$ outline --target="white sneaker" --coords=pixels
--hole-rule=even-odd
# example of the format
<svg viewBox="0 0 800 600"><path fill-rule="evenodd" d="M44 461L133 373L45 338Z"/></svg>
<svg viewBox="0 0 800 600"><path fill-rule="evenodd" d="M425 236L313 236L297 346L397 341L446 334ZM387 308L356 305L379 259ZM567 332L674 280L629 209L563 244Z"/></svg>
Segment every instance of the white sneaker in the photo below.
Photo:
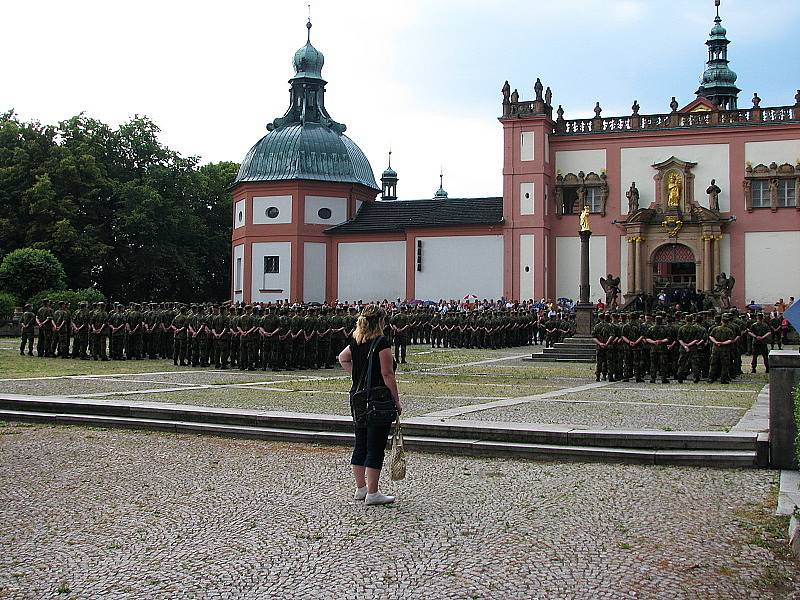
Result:
<svg viewBox="0 0 800 600"><path fill-rule="evenodd" d="M357 488L357 489L354 495L354 500L359 501L364 501L367 495L367 486L363 486L365 487Z"/></svg>
<svg viewBox="0 0 800 600"><path fill-rule="evenodd" d="M379 492L374 493L367 493L365 499L365 505L379 505L390 504L394 502L396 498L393 496L385 495Z"/></svg>

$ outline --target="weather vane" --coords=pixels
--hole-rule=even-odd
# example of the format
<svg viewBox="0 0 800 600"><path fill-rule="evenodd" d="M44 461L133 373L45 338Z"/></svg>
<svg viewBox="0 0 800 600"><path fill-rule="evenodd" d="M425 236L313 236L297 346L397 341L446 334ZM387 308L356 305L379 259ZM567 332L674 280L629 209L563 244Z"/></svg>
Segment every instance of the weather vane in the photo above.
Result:
<svg viewBox="0 0 800 600"><path fill-rule="evenodd" d="M719 11L721 4L721 0L715 0L715 4L717 11L717 17L719 17ZM309 2L309 6L310 8L310 4Z"/></svg>

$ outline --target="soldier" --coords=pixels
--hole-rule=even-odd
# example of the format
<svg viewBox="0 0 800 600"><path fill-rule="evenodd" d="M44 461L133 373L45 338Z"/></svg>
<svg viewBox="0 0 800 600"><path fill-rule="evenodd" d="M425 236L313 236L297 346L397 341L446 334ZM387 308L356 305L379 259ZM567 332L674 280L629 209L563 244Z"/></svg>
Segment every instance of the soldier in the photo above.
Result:
<svg viewBox="0 0 800 600"><path fill-rule="evenodd" d="M708 339L713 345L711 355L711 361L709 375L709 384L714 382L719 378L721 384L728 384L730 381L730 347L734 342L734 334L729 326L730 318L728 314L715 317L715 326L709 333Z"/></svg>
<svg viewBox="0 0 800 600"><path fill-rule="evenodd" d="M765 323L763 313L758 313L755 322L751 324L748 332L748 336L752 341L752 351L751 372L756 374L757 361L759 356L762 357L766 372L769 373L769 362L767 345L772 335L773 335L771 326Z"/></svg>
<svg viewBox="0 0 800 600"><path fill-rule="evenodd" d="M71 314L68 308L68 304L65 300L59 303L59 308L53 313L53 325L55 348L54 354L63 359L69 359L69 349L71 329Z"/></svg>
<svg viewBox="0 0 800 600"><path fill-rule="evenodd" d="M46 357L51 355L50 350L52 342L52 322L53 312L50 306L50 299L45 299L37 312L36 321L39 331L37 345L37 355L40 357Z"/></svg>
<svg viewBox="0 0 800 600"><path fill-rule="evenodd" d="M224 370L228 368L229 342L230 338L228 308L224 303L222 306L214 306L210 322L212 342L214 346L213 359L215 368Z"/></svg>
<svg viewBox="0 0 800 600"><path fill-rule="evenodd" d="M108 317L109 332L111 337L111 347L110 351L112 360L117 360L124 361L125 357L123 354L124 350L125 338L126 317L123 311L123 306L119 303L115 303L115 309Z"/></svg>
<svg viewBox="0 0 800 600"><path fill-rule="evenodd" d="M623 350L622 346L623 342L621 337L622 325L620 313L613 313L611 322L607 321L607 325L611 327L612 331L612 339L608 348L609 376L609 381L621 381L623 373Z"/></svg>
<svg viewBox="0 0 800 600"><path fill-rule="evenodd" d="M25 356L25 346L28 345L28 355L33 357L33 344L36 320L36 315L33 313L31 304L25 304L23 314L21 318L21 334L20 355Z"/></svg>
<svg viewBox="0 0 800 600"><path fill-rule="evenodd" d="M80 301L78 306L78 310L72 315L72 324L73 342L72 359L78 359L85 360L89 358L87 350L89 346L89 330L91 326L90 321L91 316L88 310L88 303L84 301Z"/></svg>
<svg viewBox="0 0 800 600"><path fill-rule="evenodd" d="M210 358L210 344L209 340L210 322L210 317L208 309L204 306L199 306L198 319L197 341L199 366L204 368L209 366Z"/></svg>
<svg viewBox="0 0 800 600"><path fill-rule="evenodd" d="M316 363L319 368L332 369L334 363L330 361L331 351L331 337L332 321L327 308L323 307L318 320L317 333L317 338L318 342L317 349L317 356Z"/></svg>
<svg viewBox="0 0 800 600"><path fill-rule="evenodd" d="M613 328L608 325L607 321L607 317L605 313L600 313L598 316L599 321L594 327L591 334L596 346L596 381L605 380L609 379L609 365L608 361L609 353L609 347L613 342L614 338L613 333Z"/></svg>
<svg viewBox="0 0 800 600"><path fill-rule="evenodd" d="M655 323L649 330L645 341L650 347L650 382L655 384L656 378L660 373L663 384L669 383L669 377L667 361L667 346L669 343L668 330L664 324L662 315L655 316Z"/></svg>
<svg viewBox="0 0 800 600"><path fill-rule="evenodd" d="M295 305L292 310L291 325L291 336L293 343L292 364L299 369L304 369L306 365L305 360L305 351L306 333L304 329L304 320L300 313L299 307Z"/></svg>
<svg viewBox="0 0 800 600"><path fill-rule="evenodd" d="M393 316L391 320L391 327L394 333L395 353L395 362L402 364L406 364L406 358L408 339L408 331L410 327L410 322L406 306L403 306L400 311Z"/></svg>
<svg viewBox="0 0 800 600"><path fill-rule="evenodd" d="M109 316L105 308L105 302L98 302L97 307L92 316L90 331L94 334L94 345L92 349L92 358L96 360L109 361L106 350L108 334L109 333L108 320Z"/></svg>
<svg viewBox="0 0 800 600"><path fill-rule="evenodd" d="M183 305L179 308L179 313L175 316L171 325L174 335L173 365L187 366L186 359L186 355L189 332L189 317L187 307Z"/></svg>
<svg viewBox="0 0 800 600"><path fill-rule="evenodd" d="M770 328L771 326L772 335L770 339L771 349L775 350L775 344L778 343L778 349L782 350L782 320L780 317L778 312L772 312L769 322Z"/></svg>
<svg viewBox="0 0 800 600"><path fill-rule="evenodd" d="M128 360L141 360L143 348L142 314L137 303L130 303L129 308L125 313L125 326L126 338L125 353Z"/></svg>
<svg viewBox="0 0 800 600"><path fill-rule="evenodd" d="M679 383L683 383L691 369L694 383L699 383L701 376L701 366L699 346L704 342L705 332L703 328L695 324L695 319L693 315L687 315L685 322L678 330L677 335L677 340L679 347L679 355L677 371L677 379Z"/></svg>
<svg viewBox="0 0 800 600"><path fill-rule="evenodd" d="M627 383L634 375L637 382L643 382L641 370L640 351L642 339L640 326L638 320L638 316L634 312L628 322L624 322L621 329L621 337L623 353L623 380Z"/></svg>
<svg viewBox="0 0 800 600"><path fill-rule="evenodd" d="M292 319L287 309L282 309L279 319L279 331L277 335L277 352L279 368L275 370L285 369L286 370L294 370L293 360L294 346L294 340L292 336Z"/></svg>

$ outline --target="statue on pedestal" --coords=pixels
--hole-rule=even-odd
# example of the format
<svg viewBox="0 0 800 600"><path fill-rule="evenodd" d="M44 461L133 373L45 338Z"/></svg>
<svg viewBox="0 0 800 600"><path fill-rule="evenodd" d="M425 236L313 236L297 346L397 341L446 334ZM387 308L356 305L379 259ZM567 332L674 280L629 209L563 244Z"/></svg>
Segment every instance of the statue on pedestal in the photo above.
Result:
<svg viewBox="0 0 800 600"><path fill-rule="evenodd" d="M731 297L735 282L735 278L732 276L728 276L723 272L716 277L714 292L719 294L720 307L723 309L729 309L731 306Z"/></svg>
<svg viewBox="0 0 800 600"><path fill-rule="evenodd" d="M710 187L707 188L706 193L708 194L709 204L709 209L716 212L720 212L719 201L719 196L722 190L716 185L715 179L712 178Z"/></svg>
<svg viewBox="0 0 800 600"><path fill-rule="evenodd" d="M606 310L614 310L618 308L618 298L621 292L620 283L621 281L619 277L614 278L612 274L608 274L606 278L600 277L600 283L602 288L606 294Z"/></svg>
<svg viewBox="0 0 800 600"><path fill-rule="evenodd" d="M510 99L512 103L517 103L519 100L519 94L517 89L513 89L515 90L511 93Z"/></svg>
<svg viewBox="0 0 800 600"><path fill-rule="evenodd" d="M629 202L629 209L628 214L633 214L639 209L639 205L640 195L635 183L636 182L632 182L631 186L628 192L626 192L626 196Z"/></svg>
<svg viewBox="0 0 800 600"><path fill-rule="evenodd" d="M580 232L590 231L589 216L589 206L584 205L582 212L580 214Z"/></svg>
<svg viewBox="0 0 800 600"><path fill-rule="evenodd" d="M511 92L510 85L507 79L501 89L501 90L503 97L503 99L504 103L509 101Z"/></svg>

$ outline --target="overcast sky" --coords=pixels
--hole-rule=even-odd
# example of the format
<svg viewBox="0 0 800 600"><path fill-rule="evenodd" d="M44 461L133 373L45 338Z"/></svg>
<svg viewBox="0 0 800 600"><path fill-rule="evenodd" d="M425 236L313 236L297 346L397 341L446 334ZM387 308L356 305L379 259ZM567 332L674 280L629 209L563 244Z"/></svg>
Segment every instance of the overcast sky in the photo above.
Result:
<svg viewBox="0 0 800 600"><path fill-rule="evenodd" d="M326 105L333 118L348 125L347 134L366 152L378 180L391 144L401 199L430 198L437 187L440 164L451 198L502 195L502 131L497 119L501 109L500 89L505 78L528 100L537 76L553 88L554 105L563 104L567 119L588 116L599 99L605 116L628 114L635 98L644 113L668 112L673 94L683 104L692 101L706 58L705 43L715 15L714 0L313 0L312 5L312 43L325 54ZM203 161L240 160L265 131L266 124L286 111L292 54L305 43L306 0L213 1L127 0L9 0L3 3L3 34L0 45L4 62L0 90L0 110L15 108L23 118L53 123L83 111L114 126L138 113L148 115L161 127L163 142L185 155L199 155ZM755 90L767 106L791 105L800 82L797 34L800 23L799 0L723 0L722 17L730 40L731 67L739 74L740 106L748 106Z"/></svg>

